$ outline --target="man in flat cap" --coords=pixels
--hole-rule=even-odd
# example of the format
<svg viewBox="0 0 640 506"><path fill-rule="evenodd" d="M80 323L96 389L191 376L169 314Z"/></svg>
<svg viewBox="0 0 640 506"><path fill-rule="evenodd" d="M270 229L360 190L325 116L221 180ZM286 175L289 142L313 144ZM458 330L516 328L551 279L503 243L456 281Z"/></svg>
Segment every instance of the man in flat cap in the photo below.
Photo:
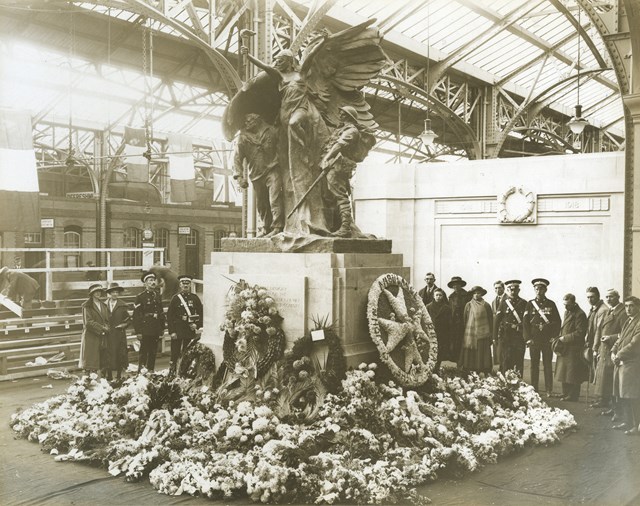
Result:
<svg viewBox="0 0 640 506"><path fill-rule="evenodd" d="M519 295L521 281L514 279L505 282L507 296L503 299L497 312L494 323L494 334L493 339L500 349L500 372L515 368L522 377L524 365L525 343L523 333L524 315L527 303Z"/></svg>
<svg viewBox="0 0 640 506"><path fill-rule="evenodd" d="M591 307L588 316L588 323L585 347L585 357L589 365L589 383L595 383L596 360L595 355L595 344L601 340L602 334L602 326L604 319L608 312L608 308L601 298L598 287L588 287L586 291L587 299ZM591 406L597 408L604 407L600 399L596 399Z"/></svg>
<svg viewBox="0 0 640 506"><path fill-rule="evenodd" d="M171 351L170 374L176 374L178 363L183 353L192 342L198 340L202 331L202 320L203 308L201 300L196 294L191 292L192 278L187 275L182 275L178 277L180 288L180 292L173 296L169 305L167 316L167 323L168 329L171 339Z"/></svg>
<svg viewBox="0 0 640 506"><path fill-rule="evenodd" d="M160 295L155 290L157 282L156 277L153 273L146 271L141 278L145 288L136 298L134 304L133 321L136 334L141 343L139 356L138 367L139 373L144 366L150 371L154 371L159 338L164 334L165 318Z"/></svg>
<svg viewBox="0 0 640 506"><path fill-rule="evenodd" d="M542 355L544 374L545 388L547 396L551 396L553 391L553 380L552 359L553 353L551 347L552 340L558 337L561 326L561 319L556 304L547 298L546 294L549 281L543 278L532 279L532 283L536 295L534 299L528 301L523 319L524 323L523 331L526 344L530 348L531 366L531 384L538 392L540 355Z"/></svg>

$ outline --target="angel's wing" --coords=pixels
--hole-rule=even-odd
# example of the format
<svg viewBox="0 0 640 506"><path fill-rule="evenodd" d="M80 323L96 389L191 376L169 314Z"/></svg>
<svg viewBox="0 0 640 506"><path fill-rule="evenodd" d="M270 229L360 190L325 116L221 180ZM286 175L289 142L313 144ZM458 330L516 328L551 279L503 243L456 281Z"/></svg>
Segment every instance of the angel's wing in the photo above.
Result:
<svg viewBox="0 0 640 506"><path fill-rule="evenodd" d="M309 43L303 55L302 66L309 68L305 76L314 101L328 124L338 125L338 108L347 105L355 107L358 112L358 118L361 123L371 128L377 127L361 89L375 77L383 67L387 58L380 45L382 37L379 29L371 26L376 20L372 19L332 35L317 38ZM308 58L312 58L312 62L304 62Z"/></svg>
<svg viewBox="0 0 640 506"><path fill-rule="evenodd" d="M261 71L254 78L250 79L234 97L230 101L224 112L222 122L223 132L226 139L230 142L242 125L246 114L251 113L258 113L267 123L274 124L280 109L280 96L277 80L273 78L263 71Z"/></svg>

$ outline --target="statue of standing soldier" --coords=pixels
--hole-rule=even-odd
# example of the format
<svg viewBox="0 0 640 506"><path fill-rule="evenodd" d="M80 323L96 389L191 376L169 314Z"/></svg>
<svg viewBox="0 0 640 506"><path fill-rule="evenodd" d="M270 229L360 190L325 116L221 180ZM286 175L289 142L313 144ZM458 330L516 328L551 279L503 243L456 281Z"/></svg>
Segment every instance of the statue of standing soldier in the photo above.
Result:
<svg viewBox="0 0 640 506"><path fill-rule="evenodd" d="M264 121L258 114L250 113L245 116L244 124L240 131L234 150L234 177L242 188L246 188L248 184L245 177L244 166L246 165L248 172L248 177L254 188L256 195L257 212L262 223L262 230L257 237L269 237L281 232L284 227L284 216L282 186L278 165L277 146L278 148L277 129Z"/></svg>

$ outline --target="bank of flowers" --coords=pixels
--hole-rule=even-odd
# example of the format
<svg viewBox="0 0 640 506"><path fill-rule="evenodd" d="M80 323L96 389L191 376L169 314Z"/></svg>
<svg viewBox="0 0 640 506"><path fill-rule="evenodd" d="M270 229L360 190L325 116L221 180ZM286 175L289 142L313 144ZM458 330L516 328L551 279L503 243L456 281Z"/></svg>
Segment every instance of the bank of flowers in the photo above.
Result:
<svg viewBox="0 0 640 506"><path fill-rule="evenodd" d="M257 502L340 503L388 503L410 500L420 501L414 488L439 477L465 474L528 445L545 445L557 442L561 434L576 425L570 412L547 406L533 390L512 373L483 377L473 374L467 377L448 373L433 377L424 387L408 390L392 383L376 383L376 364L362 365L356 370L348 372L338 392L328 394L312 422L300 423L289 407L282 409L278 387L256 386L256 393L251 400L225 400L205 385L195 387L189 380L169 378L162 374L138 375L127 380L117 389L95 376L84 377L72 385L68 391L13 416L10 424L18 435L37 442L58 460L85 460L100 463L113 475L120 475L131 481L147 478L162 493L199 495L215 498L248 497Z"/></svg>

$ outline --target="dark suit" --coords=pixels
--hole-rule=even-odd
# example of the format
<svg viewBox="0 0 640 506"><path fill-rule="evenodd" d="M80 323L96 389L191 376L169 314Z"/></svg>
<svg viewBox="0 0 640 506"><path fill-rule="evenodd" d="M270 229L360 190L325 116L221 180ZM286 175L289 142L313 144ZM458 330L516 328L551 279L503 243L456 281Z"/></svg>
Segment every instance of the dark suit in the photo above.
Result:
<svg viewBox="0 0 640 506"><path fill-rule="evenodd" d="M167 324L169 334L176 334L176 336L171 335L171 358L170 371L176 372L177 363L181 356L192 341L198 338L196 331L191 328L191 324L195 324L197 330L202 328L202 324L203 306L198 296L193 293L180 293L173 296L169 305L167 316Z"/></svg>
<svg viewBox="0 0 640 506"><path fill-rule="evenodd" d="M102 367L108 370L107 376L111 377L111 370L122 371L128 367L128 354L127 347L126 328L130 322L130 316L128 310L128 305L121 300L116 300L115 305L111 311L111 301L107 300L106 305L109 310L109 326L110 328Z"/></svg>
<svg viewBox="0 0 640 506"><path fill-rule="evenodd" d="M10 271L3 275L0 281L0 292L16 303L21 305L24 309L30 309L32 301L40 286L38 282L26 273L15 271Z"/></svg>
<svg viewBox="0 0 640 506"><path fill-rule="evenodd" d="M154 370L158 343L160 338L164 332L165 318L160 297L155 291L144 290L135 298L133 317L134 326L136 334L141 335L141 345L139 359L139 370L143 365L150 371Z"/></svg>
<svg viewBox="0 0 640 506"><path fill-rule="evenodd" d="M500 356L501 352L500 348L500 342L493 339L493 365L500 365ZM491 307L493 314L494 318L502 302L506 297L505 292L500 296L496 296L492 302Z"/></svg>
<svg viewBox="0 0 640 506"><path fill-rule="evenodd" d="M434 284L433 287L430 288L426 285L418 292L425 306L433 302L434 298L433 294L436 289L438 289L437 285ZM444 294L444 300L446 301L448 300L446 294Z"/></svg>

